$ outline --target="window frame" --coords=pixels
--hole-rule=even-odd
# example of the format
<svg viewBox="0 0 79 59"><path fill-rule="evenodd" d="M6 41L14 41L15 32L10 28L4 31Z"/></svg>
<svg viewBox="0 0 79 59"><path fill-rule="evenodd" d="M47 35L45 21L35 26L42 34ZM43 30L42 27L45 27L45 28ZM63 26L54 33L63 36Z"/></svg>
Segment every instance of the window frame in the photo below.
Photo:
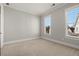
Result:
<svg viewBox="0 0 79 59"><path fill-rule="evenodd" d="M43 17L44 29L44 34L47 35L51 35L51 31L52 27L51 28L52 22L52 15L47 15ZM45 22L45 17L50 16L51 17L50 24L51 22L50 27L49 33L46 33L45 29L46 31Z"/></svg>
<svg viewBox="0 0 79 59"><path fill-rule="evenodd" d="M79 7L79 5L74 5L76 6L69 7L66 9L65 10L65 36L68 37L75 38L79 38L79 37L68 35L67 28L67 22L68 18L67 15L68 11L69 11L75 8Z"/></svg>

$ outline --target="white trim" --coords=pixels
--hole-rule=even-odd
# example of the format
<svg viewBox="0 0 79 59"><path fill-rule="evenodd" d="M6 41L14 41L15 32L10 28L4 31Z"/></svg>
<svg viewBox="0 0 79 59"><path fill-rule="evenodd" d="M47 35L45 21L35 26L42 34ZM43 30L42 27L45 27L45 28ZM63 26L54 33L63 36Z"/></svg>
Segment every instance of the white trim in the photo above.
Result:
<svg viewBox="0 0 79 59"><path fill-rule="evenodd" d="M44 39L55 42L63 45L68 46L74 48L79 49L79 46L74 45L69 43L56 40L48 38L42 37L40 38Z"/></svg>
<svg viewBox="0 0 79 59"><path fill-rule="evenodd" d="M66 37L76 38L73 40L78 39L79 41L79 37L74 36L66 35Z"/></svg>
<svg viewBox="0 0 79 59"><path fill-rule="evenodd" d="M32 37L34 38L29 38L17 40L14 41L4 42L4 45L16 43L26 41L28 40L39 39L39 37Z"/></svg>
<svg viewBox="0 0 79 59"><path fill-rule="evenodd" d="M67 29L67 18L68 20L67 15L67 10L65 10L65 36L68 34Z"/></svg>

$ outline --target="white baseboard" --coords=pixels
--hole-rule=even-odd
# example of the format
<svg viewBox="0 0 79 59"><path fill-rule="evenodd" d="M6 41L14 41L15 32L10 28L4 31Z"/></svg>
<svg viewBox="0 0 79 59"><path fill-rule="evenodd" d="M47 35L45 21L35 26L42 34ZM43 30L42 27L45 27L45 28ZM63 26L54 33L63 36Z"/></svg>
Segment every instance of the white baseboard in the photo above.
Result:
<svg viewBox="0 0 79 59"><path fill-rule="evenodd" d="M74 48L79 49L79 46L68 43L56 40L44 37L42 37L40 38L44 39L55 42L63 45L68 46Z"/></svg>
<svg viewBox="0 0 79 59"><path fill-rule="evenodd" d="M44 39L55 42L61 44L74 48L79 49L79 46L78 46L68 43L56 40L44 37L34 37L32 38L22 39L13 41L5 42L4 41L4 45L15 43L21 42L29 40L37 39L41 38Z"/></svg>
<svg viewBox="0 0 79 59"><path fill-rule="evenodd" d="M4 45L15 43L26 41L28 40L39 39L39 37L32 37L34 38L29 38L17 40L14 41L4 42L3 46Z"/></svg>

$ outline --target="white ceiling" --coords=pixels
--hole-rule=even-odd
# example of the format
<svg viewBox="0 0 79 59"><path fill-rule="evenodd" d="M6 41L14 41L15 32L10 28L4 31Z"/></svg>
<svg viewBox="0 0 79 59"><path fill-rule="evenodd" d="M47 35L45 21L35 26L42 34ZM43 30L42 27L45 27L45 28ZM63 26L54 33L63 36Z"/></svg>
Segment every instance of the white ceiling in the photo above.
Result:
<svg viewBox="0 0 79 59"><path fill-rule="evenodd" d="M52 3L12 3L7 7L9 7L19 10L29 13L33 15L39 15L45 12L51 8L54 8L60 5L60 4L57 3L56 5L51 7Z"/></svg>

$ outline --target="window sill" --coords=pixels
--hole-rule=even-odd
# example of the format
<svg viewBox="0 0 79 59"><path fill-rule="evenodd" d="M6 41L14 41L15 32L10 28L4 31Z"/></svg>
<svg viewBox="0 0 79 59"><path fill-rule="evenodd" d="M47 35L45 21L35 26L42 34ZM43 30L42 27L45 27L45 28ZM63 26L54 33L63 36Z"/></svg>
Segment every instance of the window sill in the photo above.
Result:
<svg viewBox="0 0 79 59"><path fill-rule="evenodd" d="M49 33L44 33L44 35L51 35L51 33L47 34Z"/></svg>
<svg viewBox="0 0 79 59"><path fill-rule="evenodd" d="M69 37L70 38L79 39L79 37L74 36L66 35L67 39Z"/></svg>

